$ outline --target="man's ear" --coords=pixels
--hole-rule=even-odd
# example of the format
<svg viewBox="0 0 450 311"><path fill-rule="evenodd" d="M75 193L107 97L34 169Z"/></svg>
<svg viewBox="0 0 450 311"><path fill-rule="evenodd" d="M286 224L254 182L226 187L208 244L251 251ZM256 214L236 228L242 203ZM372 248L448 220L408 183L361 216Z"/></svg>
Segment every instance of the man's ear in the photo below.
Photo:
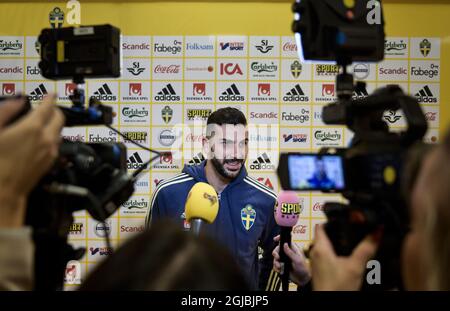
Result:
<svg viewBox="0 0 450 311"><path fill-rule="evenodd" d="M203 153L207 159L209 157L211 150L210 141L211 140L203 136L202 143L202 149Z"/></svg>

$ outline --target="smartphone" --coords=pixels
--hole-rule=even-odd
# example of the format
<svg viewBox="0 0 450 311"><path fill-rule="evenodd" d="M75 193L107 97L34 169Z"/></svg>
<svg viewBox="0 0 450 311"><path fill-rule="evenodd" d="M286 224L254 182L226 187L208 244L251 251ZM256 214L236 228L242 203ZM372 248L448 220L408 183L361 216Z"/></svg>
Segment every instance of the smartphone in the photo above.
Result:
<svg viewBox="0 0 450 311"><path fill-rule="evenodd" d="M280 160L278 169L278 173L281 184L284 190L305 191L313 191L336 192L343 191L346 187L345 179L344 160L341 155L324 155L314 154L292 153L280 154Z"/></svg>

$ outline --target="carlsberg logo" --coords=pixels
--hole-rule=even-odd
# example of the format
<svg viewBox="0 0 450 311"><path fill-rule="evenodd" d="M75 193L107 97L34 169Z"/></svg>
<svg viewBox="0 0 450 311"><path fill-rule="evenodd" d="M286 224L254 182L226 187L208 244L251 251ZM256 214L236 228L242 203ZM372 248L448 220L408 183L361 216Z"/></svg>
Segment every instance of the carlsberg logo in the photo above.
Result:
<svg viewBox="0 0 450 311"><path fill-rule="evenodd" d="M142 201L135 200L131 200L126 202L122 205L126 208L131 209L135 208L138 209L140 209L147 208L148 204L146 201L142 200Z"/></svg>
<svg viewBox="0 0 450 311"><path fill-rule="evenodd" d="M131 108L127 107L122 109L122 112L125 117L132 118L136 117L140 118L148 116L148 111L143 108L140 110L136 108Z"/></svg>
<svg viewBox="0 0 450 311"><path fill-rule="evenodd" d="M264 72L273 72L277 71L278 66L273 63L270 65L257 62L253 62L251 65L251 69L259 73Z"/></svg>
<svg viewBox="0 0 450 311"><path fill-rule="evenodd" d="M340 134L336 131L333 133L320 131L316 131L318 132L315 132L315 138L322 141L336 141L341 139L341 134Z"/></svg>
<svg viewBox="0 0 450 311"><path fill-rule="evenodd" d="M18 50L22 49L22 43L17 40L16 41L16 42L0 40L0 50L4 51L9 50Z"/></svg>

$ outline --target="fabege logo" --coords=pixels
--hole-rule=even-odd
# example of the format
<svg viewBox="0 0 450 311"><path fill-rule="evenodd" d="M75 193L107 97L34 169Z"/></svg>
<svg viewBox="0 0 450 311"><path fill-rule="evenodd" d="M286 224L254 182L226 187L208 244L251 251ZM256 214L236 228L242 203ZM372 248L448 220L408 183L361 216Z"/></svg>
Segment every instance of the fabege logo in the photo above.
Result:
<svg viewBox="0 0 450 311"><path fill-rule="evenodd" d="M271 94L271 87L270 83L258 83L258 96L270 96Z"/></svg>
<svg viewBox="0 0 450 311"><path fill-rule="evenodd" d="M182 47L182 42L177 40L174 40L173 45L167 46L163 43L155 43L154 48L154 52L162 53L166 53L173 54L173 55L181 53Z"/></svg>
<svg viewBox="0 0 450 311"><path fill-rule="evenodd" d="M335 85L333 84L323 84L322 87L322 96L335 96Z"/></svg>
<svg viewBox="0 0 450 311"><path fill-rule="evenodd" d="M428 68L425 68L414 66L411 67L411 76L421 77L425 77L431 79L435 78L439 76L439 65L432 63L430 63Z"/></svg>
<svg viewBox="0 0 450 311"><path fill-rule="evenodd" d="M220 66L220 75L235 75L233 74L243 75L243 73L239 65L240 64L226 63L221 63Z"/></svg>
<svg viewBox="0 0 450 311"><path fill-rule="evenodd" d="M206 84L204 83L194 83L193 86L193 96L206 96Z"/></svg>
<svg viewBox="0 0 450 311"><path fill-rule="evenodd" d="M132 67L127 68L127 69L132 75L137 76L141 75L146 69L142 67L140 67L140 63L138 62L133 62Z"/></svg>
<svg viewBox="0 0 450 311"><path fill-rule="evenodd" d="M141 96L142 94L142 84L140 83L130 83L129 86L129 96Z"/></svg>
<svg viewBox="0 0 450 311"><path fill-rule="evenodd" d="M67 96L68 97L73 95L75 90L77 87L78 86L74 83L66 83L65 86L65 96Z"/></svg>
<svg viewBox="0 0 450 311"><path fill-rule="evenodd" d="M5 96L11 96L16 94L15 84L13 83L3 83L2 88L2 95Z"/></svg>
<svg viewBox="0 0 450 311"><path fill-rule="evenodd" d="M222 51L228 50L233 51L243 51L244 47L244 43L242 42L221 42L220 45Z"/></svg>

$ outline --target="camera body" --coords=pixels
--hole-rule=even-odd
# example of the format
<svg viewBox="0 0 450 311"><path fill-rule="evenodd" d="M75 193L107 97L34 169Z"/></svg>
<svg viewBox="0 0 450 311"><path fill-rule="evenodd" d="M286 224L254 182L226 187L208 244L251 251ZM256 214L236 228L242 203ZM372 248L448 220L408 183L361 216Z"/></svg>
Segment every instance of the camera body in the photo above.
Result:
<svg viewBox="0 0 450 311"><path fill-rule="evenodd" d="M376 62L384 59L384 22L382 14L381 2L365 0L350 2L335 0L297 0L292 7L296 17L292 28L296 35L300 59L334 62L341 66L341 71L336 80L336 86L338 101L327 105L323 108L322 117L325 124L345 125L355 134L348 148L324 148L316 155L305 155L310 158L298 153L281 154L277 172L283 189L301 191L312 190L342 194L349 203L327 202L323 207L327 220L325 229L336 253L341 256L349 256L358 243L367 235L379 231L383 232L376 258L383 268L383 281L381 285L369 286L364 282L363 289L389 289L402 287L399 264L402 241L409 228L409 220L408 211L402 189L403 185L404 163L408 161L408 155L413 145L421 141L427 130L427 122L420 106L416 99L403 93L399 86L391 85L377 90L371 95L365 98L351 99L354 91L364 85L360 82L354 85L353 76L347 73L347 68L353 61L364 62ZM408 124L404 132L391 132L388 125L383 119L383 113L388 110L402 110ZM380 24L368 24L366 18L370 11L369 2L375 2L381 15Z"/></svg>

